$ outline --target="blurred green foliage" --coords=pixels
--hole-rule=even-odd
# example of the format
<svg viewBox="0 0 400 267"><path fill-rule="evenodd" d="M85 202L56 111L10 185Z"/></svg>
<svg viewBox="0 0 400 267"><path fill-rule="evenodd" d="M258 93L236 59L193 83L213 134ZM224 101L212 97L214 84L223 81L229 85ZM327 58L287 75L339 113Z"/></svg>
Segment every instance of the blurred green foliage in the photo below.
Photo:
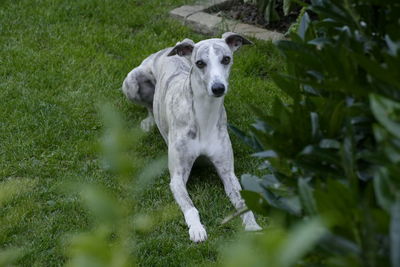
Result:
<svg viewBox="0 0 400 267"><path fill-rule="evenodd" d="M70 239L70 244L67 252L69 259L66 266L77 266L81 267L92 266L131 266L135 265L133 252L135 232L148 232L156 225L172 218L178 214L176 209L167 205L163 210L144 215L135 213L135 203L141 190L150 185L155 178L159 177L166 168L166 157L162 156L150 163L147 167L143 168L143 160L136 154L131 152L140 142L142 134L138 129L129 131L124 126L120 116L110 105L101 105L101 117L103 118L104 132L100 142L100 148L104 168L113 173L121 189L121 195L113 196L102 186L95 184L74 184L66 186L72 195L78 193L91 218L93 218L91 230L73 235Z"/></svg>
<svg viewBox="0 0 400 267"><path fill-rule="evenodd" d="M280 221L277 225L272 225L262 232L254 234L244 234L234 243L229 245L223 249L222 258L223 266L237 267L246 266L257 266L286 267L295 265L298 261L303 256L316 245L317 241L327 232L320 218L312 218L312 219L295 224L288 230L283 227L284 223Z"/></svg>
<svg viewBox="0 0 400 267"><path fill-rule="evenodd" d="M8 225L17 224L21 219L24 215L24 206L25 205L21 204L11 209L7 205L9 204L19 197L23 197L24 195L28 194L31 189L36 185L36 181L31 179L17 178L19 179L10 179L0 183L0 241L6 239L7 231L3 228ZM0 249L0 266L10 266L27 252L24 247L9 247Z"/></svg>
<svg viewBox="0 0 400 267"><path fill-rule="evenodd" d="M310 218L321 218L327 233L320 237L317 248L308 247L308 257L318 259L317 263L332 266L400 266L400 67L400 2L391 0L376 1L358 0L313 0L302 17L296 33L290 33L290 40L283 40L276 44L286 57L288 73L274 75L275 82L291 99L288 104L276 99L271 112L267 112L261 107L253 107L257 118L250 133L245 133L234 127L231 128L258 152L253 155L263 160L262 168L267 173L263 176L242 175L243 195L249 208L261 214L268 214L274 211L282 212L286 218L284 222L288 226L309 222ZM287 235L293 234L289 228ZM267 240L274 237L264 236ZM309 17L318 17L314 21Z"/></svg>

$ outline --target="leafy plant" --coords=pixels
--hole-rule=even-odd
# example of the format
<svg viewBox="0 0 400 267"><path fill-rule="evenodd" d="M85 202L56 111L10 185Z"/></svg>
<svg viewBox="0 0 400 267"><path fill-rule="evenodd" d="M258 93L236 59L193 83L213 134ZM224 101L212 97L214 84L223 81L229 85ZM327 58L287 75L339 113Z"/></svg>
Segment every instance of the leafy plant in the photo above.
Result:
<svg viewBox="0 0 400 267"><path fill-rule="evenodd" d="M400 266L400 236L400 80L400 34L399 30L400 5L396 0L366 1L315 0L311 2L301 19L297 32L289 34L291 39L280 41L277 45L287 59L287 73L274 75L275 82L291 99L288 104L276 99L271 111L267 112L258 107L253 107L258 119L253 125L251 133L246 134L233 127L232 129L258 152L253 155L263 160L262 168L269 172L265 176L242 175L243 195L249 208L257 212L267 214L273 210L285 211L289 225L305 218L318 216L322 218L330 232L319 242L319 249L311 251L321 257L327 265L366 266ZM311 21L309 13L313 13L319 18Z"/></svg>
<svg viewBox="0 0 400 267"><path fill-rule="evenodd" d="M278 225L266 229L264 233L257 235L244 235L240 237L239 241L228 245L224 250L222 254L222 264L225 266L235 267L248 266L260 266L283 267L293 266L297 262L312 248L317 244L318 240L325 234L326 230L319 218L314 218L310 220L297 223L288 230Z"/></svg>
<svg viewBox="0 0 400 267"><path fill-rule="evenodd" d="M120 115L107 105L101 109L105 128L104 134L101 142L101 146L104 168L113 173L118 180L121 193L118 197L113 196L102 186L97 184L75 185L68 185L71 194L78 193L93 222L90 230L69 237L69 247L67 251L69 259L66 266L134 266L135 262L131 251L135 245L134 240L135 234L149 231L156 225L172 218L177 214L177 209L167 206L150 214L135 214L135 204L140 191L153 182L166 168L166 157L160 157L149 164L144 168L140 168L144 161L137 155L132 155L131 151L141 140L140 130L128 131L124 128ZM132 180L132 175L137 178Z"/></svg>
<svg viewBox="0 0 400 267"><path fill-rule="evenodd" d="M25 215L25 210L23 205L18 205L17 207L13 207L9 204L14 201L23 199L36 185L37 181L31 179L19 178L9 179L0 183L0 245L1 243L0 252L0 266L10 266L29 251L24 247L8 247L5 241L6 240L7 232L11 231L10 226L17 224Z"/></svg>
<svg viewBox="0 0 400 267"><path fill-rule="evenodd" d="M243 0L245 4L246 3L251 3L257 5L259 9L260 14L262 14L262 15L265 20L267 24L273 21L276 21L280 19L279 13L278 10L282 12L284 16L287 16L291 10L294 1L292 0ZM281 8L281 10L278 9Z"/></svg>

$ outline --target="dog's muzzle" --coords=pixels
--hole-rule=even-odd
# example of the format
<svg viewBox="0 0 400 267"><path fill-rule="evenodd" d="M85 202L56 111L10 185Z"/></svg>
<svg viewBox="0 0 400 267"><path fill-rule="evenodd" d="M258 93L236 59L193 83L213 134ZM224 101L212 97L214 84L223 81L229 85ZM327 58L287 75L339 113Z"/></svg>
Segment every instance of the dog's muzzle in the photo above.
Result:
<svg viewBox="0 0 400 267"><path fill-rule="evenodd" d="M215 97L222 97L220 96L224 95L225 91L225 85L221 83L214 83L211 88L212 92Z"/></svg>

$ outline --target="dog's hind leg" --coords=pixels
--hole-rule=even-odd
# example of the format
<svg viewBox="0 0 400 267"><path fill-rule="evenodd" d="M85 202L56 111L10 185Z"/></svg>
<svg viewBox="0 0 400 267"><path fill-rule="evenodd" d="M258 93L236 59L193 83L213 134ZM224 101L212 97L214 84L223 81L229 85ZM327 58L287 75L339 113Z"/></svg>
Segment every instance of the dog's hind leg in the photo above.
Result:
<svg viewBox="0 0 400 267"><path fill-rule="evenodd" d="M145 71L139 66L131 71L124 80L123 84L122 89L127 98L132 101L147 108L148 112L148 117L141 121L141 128L146 132L150 130L155 123L152 111L153 107L153 100L155 88L155 81L153 77L149 73Z"/></svg>
<svg viewBox="0 0 400 267"><path fill-rule="evenodd" d="M155 124L154 117L152 112L149 108L148 111L148 116L144 119L141 122L141 129L146 132L149 132Z"/></svg>

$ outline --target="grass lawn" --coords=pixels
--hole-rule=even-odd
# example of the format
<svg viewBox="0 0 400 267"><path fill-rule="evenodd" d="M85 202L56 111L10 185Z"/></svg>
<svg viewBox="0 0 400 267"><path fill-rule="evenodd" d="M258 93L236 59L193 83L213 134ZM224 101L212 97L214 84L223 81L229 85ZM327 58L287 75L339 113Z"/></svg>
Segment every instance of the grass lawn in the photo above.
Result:
<svg viewBox="0 0 400 267"><path fill-rule="evenodd" d="M21 180L20 188L11 200L2 201L7 190L0 190L0 250L16 247L25 247L25 253L16 263L22 266L52 266L63 265L67 259L67 235L87 230L91 227L91 220L77 198L59 191L65 182L92 183L101 184L116 196L120 190L113 174L103 169L95 146L102 134L102 122L98 110L101 103L109 103L121 114L129 127L134 128L146 115L145 110L128 102L119 89L127 73L150 54L188 37L196 41L206 38L193 32L168 17L167 12L173 8L189 2L182 0L113 1L101 0L74 1L50 0L24 1L2 0L0 6L0 185L4 189L10 181ZM195 245L189 241L187 229L181 215L156 227L147 233L136 236L136 244L132 251L138 264L144 266L178 266L209 265L218 262L218 249L233 238L241 222L237 218L224 227L220 225L221 220L234 211L223 190L222 184L212 168L204 168L193 172L188 184L189 191L207 229L209 238L207 242ZM242 48L235 56L235 62L231 74L230 91L225 101L229 122L243 129L247 129L253 117L247 106L248 102L268 109L274 96L280 96L280 92L271 81L269 74L283 69L283 60L271 43L255 41L255 46ZM138 211L143 213L161 209L166 205L175 205L169 189L169 177L166 173L159 177L151 189L146 189L139 198ZM166 153L166 146L155 128L151 133L142 138L136 154L148 161ZM258 162L248 156L251 151L231 134L235 156L236 172L238 176L247 172L254 172ZM259 218L260 224L266 226L265 218Z"/></svg>

